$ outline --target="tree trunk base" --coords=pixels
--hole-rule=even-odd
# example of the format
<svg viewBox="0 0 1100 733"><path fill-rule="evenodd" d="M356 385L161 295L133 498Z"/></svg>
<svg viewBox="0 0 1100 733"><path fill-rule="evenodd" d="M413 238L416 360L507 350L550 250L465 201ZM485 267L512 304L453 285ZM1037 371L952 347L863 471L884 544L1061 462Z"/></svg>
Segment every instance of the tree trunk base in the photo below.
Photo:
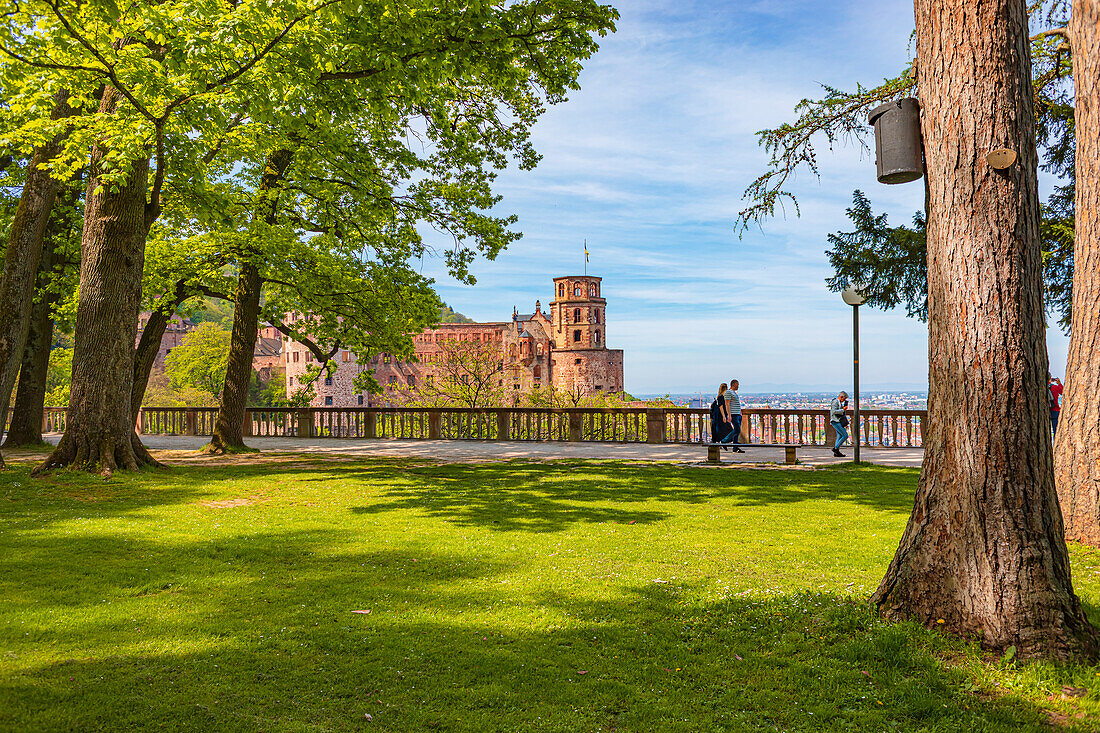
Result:
<svg viewBox="0 0 1100 733"><path fill-rule="evenodd" d="M984 617L966 614L962 611L975 605L962 599L952 602L945 601L942 590L956 584L945 572L918 578L902 573L892 566L870 602L884 619L892 622L913 621L925 627L963 638L977 640L983 649L1000 654L1015 646L1015 656L1024 659L1051 659L1061 662L1079 660L1096 661L1100 652L1100 638L1085 616L1076 597L1045 599L1060 607L1035 608L1035 598L1020 598L1013 616L1006 610Z"/></svg>
<svg viewBox="0 0 1100 733"><path fill-rule="evenodd" d="M252 448L246 445L242 442L238 443L232 443L224 440L215 433L211 438L211 442L199 450L203 453L210 455L230 455L239 454L260 453L259 449Z"/></svg>
<svg viewBox="0 0 1100 733"><path fill-rule="evenodd" d="M58 468L70 468L88 471L108 478L117 470L135 471L148 467L165 467L155 460L133 432L119 440L104 432L76 437L66 433L48 458L31 472L36 476Z"/></svg>

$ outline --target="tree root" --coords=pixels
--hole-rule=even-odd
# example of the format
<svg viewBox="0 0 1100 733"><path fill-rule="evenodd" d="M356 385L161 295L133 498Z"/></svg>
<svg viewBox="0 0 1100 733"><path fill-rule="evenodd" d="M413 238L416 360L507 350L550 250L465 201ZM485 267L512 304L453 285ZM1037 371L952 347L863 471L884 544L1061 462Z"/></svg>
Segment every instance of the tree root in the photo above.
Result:
<svg viewBox="0 0 1100 733"><path fill-rule="evenodd" d="M38 476L55 469L68 467L77 470L86 471L110 478L116 470L136 471L146 467L164 467L148 451L133 432L123 437L116 438L105 431L97 434L77 436L66 433L47 459L32 470L31 475Z"/></svg>

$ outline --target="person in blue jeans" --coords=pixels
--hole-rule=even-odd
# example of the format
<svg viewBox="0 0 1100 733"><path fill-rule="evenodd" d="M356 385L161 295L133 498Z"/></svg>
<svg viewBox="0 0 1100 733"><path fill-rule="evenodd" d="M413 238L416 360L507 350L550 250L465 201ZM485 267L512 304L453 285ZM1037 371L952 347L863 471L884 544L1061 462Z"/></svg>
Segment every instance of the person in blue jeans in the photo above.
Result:
<svg viewBox="0 0 1100 733"><path fill-rule="evenodd" d="M834 457L846 457L840 451L840 447L850 438L847 430L848 420L846 413L848 402L848 395L842 391L837 397L833 399L830 405L830 423L834 428L836 435L836 439L833 450Z"/></svg>
<svg viewBox="0 0 1100 733"><path fill-rule="evenodd" d="M728 390L724 393L727 416L732 429L729 440L724 442L731 442L736 446L740 439L742 420L742 413L739 398L737 392L739 388L739 381L735 379L730 382ZM744 451L738 447L734 447L733 452L744 453Z"/></svg>

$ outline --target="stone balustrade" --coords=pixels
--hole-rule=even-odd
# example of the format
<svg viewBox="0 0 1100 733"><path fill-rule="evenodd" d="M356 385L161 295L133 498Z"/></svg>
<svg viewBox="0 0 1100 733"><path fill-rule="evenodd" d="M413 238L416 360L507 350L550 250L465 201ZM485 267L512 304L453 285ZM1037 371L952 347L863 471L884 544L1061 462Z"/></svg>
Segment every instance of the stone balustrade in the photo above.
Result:
<svg viewBox="0 0 1100 733"><path fill-rule="evenodd" d="M246 411L244 430L245 436L281 436L453 440L689 443L710 442L709 410L680 408L350 408L325 407L321 408L251 408ZM836 439L825 409L751 409L743 410L741 443L786 443L831 446ZM922 410L861 409L858 436L865 447L921 447L927 412ZM208 436L212 431L218 408L171 408L143 407L136 424L139 434ZM43 433L62 432L66 424L64 408L46 408L43 415Z"/></svg>

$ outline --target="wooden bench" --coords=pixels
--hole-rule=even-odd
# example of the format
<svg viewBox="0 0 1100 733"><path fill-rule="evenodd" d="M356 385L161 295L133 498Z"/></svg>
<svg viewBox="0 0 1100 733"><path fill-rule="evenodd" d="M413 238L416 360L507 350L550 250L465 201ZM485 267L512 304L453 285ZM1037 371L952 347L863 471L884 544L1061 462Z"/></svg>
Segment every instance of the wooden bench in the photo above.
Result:
<svg viewBox="0 0 1100 733"><path fill-rule="evenodd" d="M797 462L796 457L796 449L803 446L799 444L765 443L702 443L708 448L708 456L707 461L710 463L721 463L720 457L722 448L739 448L743 449L750 448L783 448L785 452L785 463L793 465Z"/></svg>

